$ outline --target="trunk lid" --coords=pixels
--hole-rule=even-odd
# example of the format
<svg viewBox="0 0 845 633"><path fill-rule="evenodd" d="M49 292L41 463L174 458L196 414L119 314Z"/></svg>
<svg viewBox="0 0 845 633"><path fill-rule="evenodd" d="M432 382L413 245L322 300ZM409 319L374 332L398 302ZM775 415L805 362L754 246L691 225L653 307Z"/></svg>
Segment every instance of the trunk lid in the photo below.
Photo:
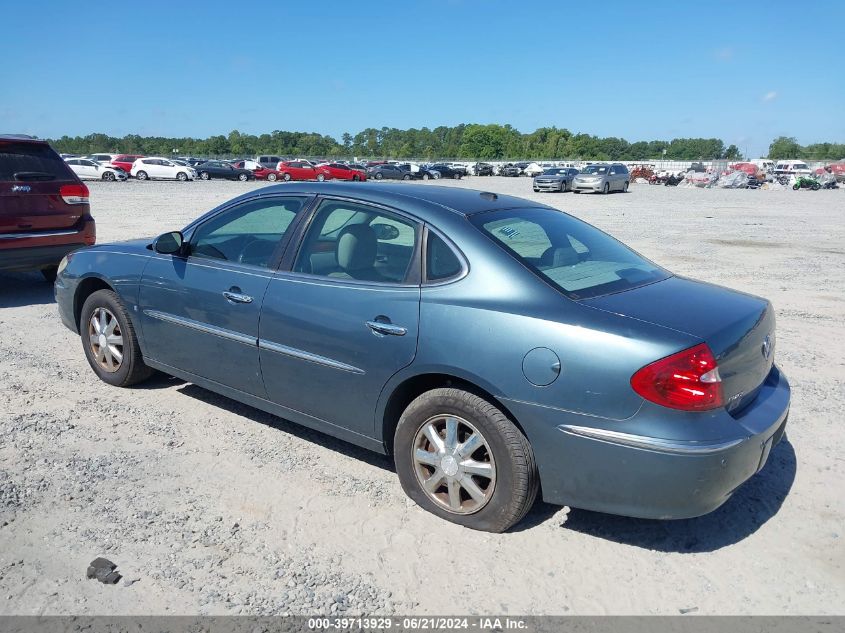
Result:
<svg viewBox="0 0 845 633"><path fill-rule="evenodd" d="M62 159L45 142L0 140L0 234L14 234L72 228L88 210L88 204L66 205L59 192L63 185L78 184L79 180Z"/></svg>
<svg viewBox="0 0 845 633"><path fill-rule="evenodd" d="M768 300L711 284L675 276L655 283L614 294L582 300L585 305L676 330L696 337L707 343L717 360L727 410L733 413L738 412L753 401L774 363L775 329L774 311Z"/></svg>

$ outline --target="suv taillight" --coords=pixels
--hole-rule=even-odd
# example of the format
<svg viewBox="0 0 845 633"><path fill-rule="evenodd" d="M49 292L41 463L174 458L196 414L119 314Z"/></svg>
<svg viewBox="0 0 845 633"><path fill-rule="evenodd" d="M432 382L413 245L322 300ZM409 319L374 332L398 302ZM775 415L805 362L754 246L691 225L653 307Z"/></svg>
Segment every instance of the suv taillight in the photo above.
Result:
<svg viewBox="0 0 845 633"><path fill-rule="evenodd" d="M60 187L60 195L66 204L85 204L89 203L89 191L86 185L79 183L81 184L64 185Z"/></svg>
<svg viewBox="0 0 845 633"><path fill-rule="evenodd" d="M717 408L724 405L721 381L716 360L707 344L703 343L654 362L638 370L631 378L631 385L635 392L647 400L669 408L690 411L701 411Z"/></svg>

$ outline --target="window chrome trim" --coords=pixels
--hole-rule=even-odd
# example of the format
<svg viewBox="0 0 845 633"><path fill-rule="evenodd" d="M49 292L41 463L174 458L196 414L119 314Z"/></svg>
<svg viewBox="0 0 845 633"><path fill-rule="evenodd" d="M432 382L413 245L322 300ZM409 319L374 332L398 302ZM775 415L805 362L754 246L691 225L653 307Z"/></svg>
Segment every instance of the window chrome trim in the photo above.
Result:
<svg viewBox="0 0 845 633"><path fill-rule="evenodd" d="M25 239L47 237L71 235L79 234L81 231L74 229L68 230L46 231L42 232L20 233L10 233L0 234L0 239Z"/></svg>
<svg viewBox="0 0 845 633"><path fill-rule="evenodd" d="M205 333L251 346L257 346L257 338L223 328L206 324L190 319L154 310L143 310L144 314L155 319L179 325Z"/></svg>
<svg viewBox="0 0 845 633"><path fill-rule="evenodd" d="M326 357L283 345L264 339L258 339L258 345L259 349L263 349L294 358L317 364L342 371L361 375L365 374L365 370Z"/></svg>
<svg viewBox="0 0 845 633"><path fill-rule="evenodd" d="M562 425L557 428L567 434L629 447L646 449L668 454L685 455L704 455L716 453L735 447L748 439L747 437L738 438L726 441L706 442L661 439L596 428L571 425Z"/></svg>

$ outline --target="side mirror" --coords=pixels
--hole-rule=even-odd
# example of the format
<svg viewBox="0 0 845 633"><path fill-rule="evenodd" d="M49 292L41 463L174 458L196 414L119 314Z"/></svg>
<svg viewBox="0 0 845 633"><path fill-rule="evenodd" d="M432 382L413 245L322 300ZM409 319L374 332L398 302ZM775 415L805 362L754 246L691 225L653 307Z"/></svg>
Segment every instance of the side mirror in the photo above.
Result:
<svg viewBox="0 0 845 633"><path fill-rule="evenodd" d="M374 231L378 240L387 241L398 238L400 234L399 229L393 225L381 223L371 225Z"/></svg>
<svg viewBox="0 0 845 633"><path fill-rule="evenodd" d="M178 231L161 234L153 243L153 249L156 253L165 254L176 254L180 252L183 246L183 237L182 233Z"/></svg>

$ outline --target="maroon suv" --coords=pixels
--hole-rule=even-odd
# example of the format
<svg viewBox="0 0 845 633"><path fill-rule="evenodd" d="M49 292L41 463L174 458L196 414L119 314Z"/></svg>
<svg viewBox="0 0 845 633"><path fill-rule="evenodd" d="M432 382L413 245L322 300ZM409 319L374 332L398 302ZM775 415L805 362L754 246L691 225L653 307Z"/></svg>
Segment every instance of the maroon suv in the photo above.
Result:
<svg viewBox="0 0 845 633"><path fill-rule="evenodd" d="M40 270L48 281L54 281L58 264L66 254L78 248L95 243L95 222L90 213L88 189L69 168L54 150L44 141L25 136L0 135L0 270Z"/></svg>

